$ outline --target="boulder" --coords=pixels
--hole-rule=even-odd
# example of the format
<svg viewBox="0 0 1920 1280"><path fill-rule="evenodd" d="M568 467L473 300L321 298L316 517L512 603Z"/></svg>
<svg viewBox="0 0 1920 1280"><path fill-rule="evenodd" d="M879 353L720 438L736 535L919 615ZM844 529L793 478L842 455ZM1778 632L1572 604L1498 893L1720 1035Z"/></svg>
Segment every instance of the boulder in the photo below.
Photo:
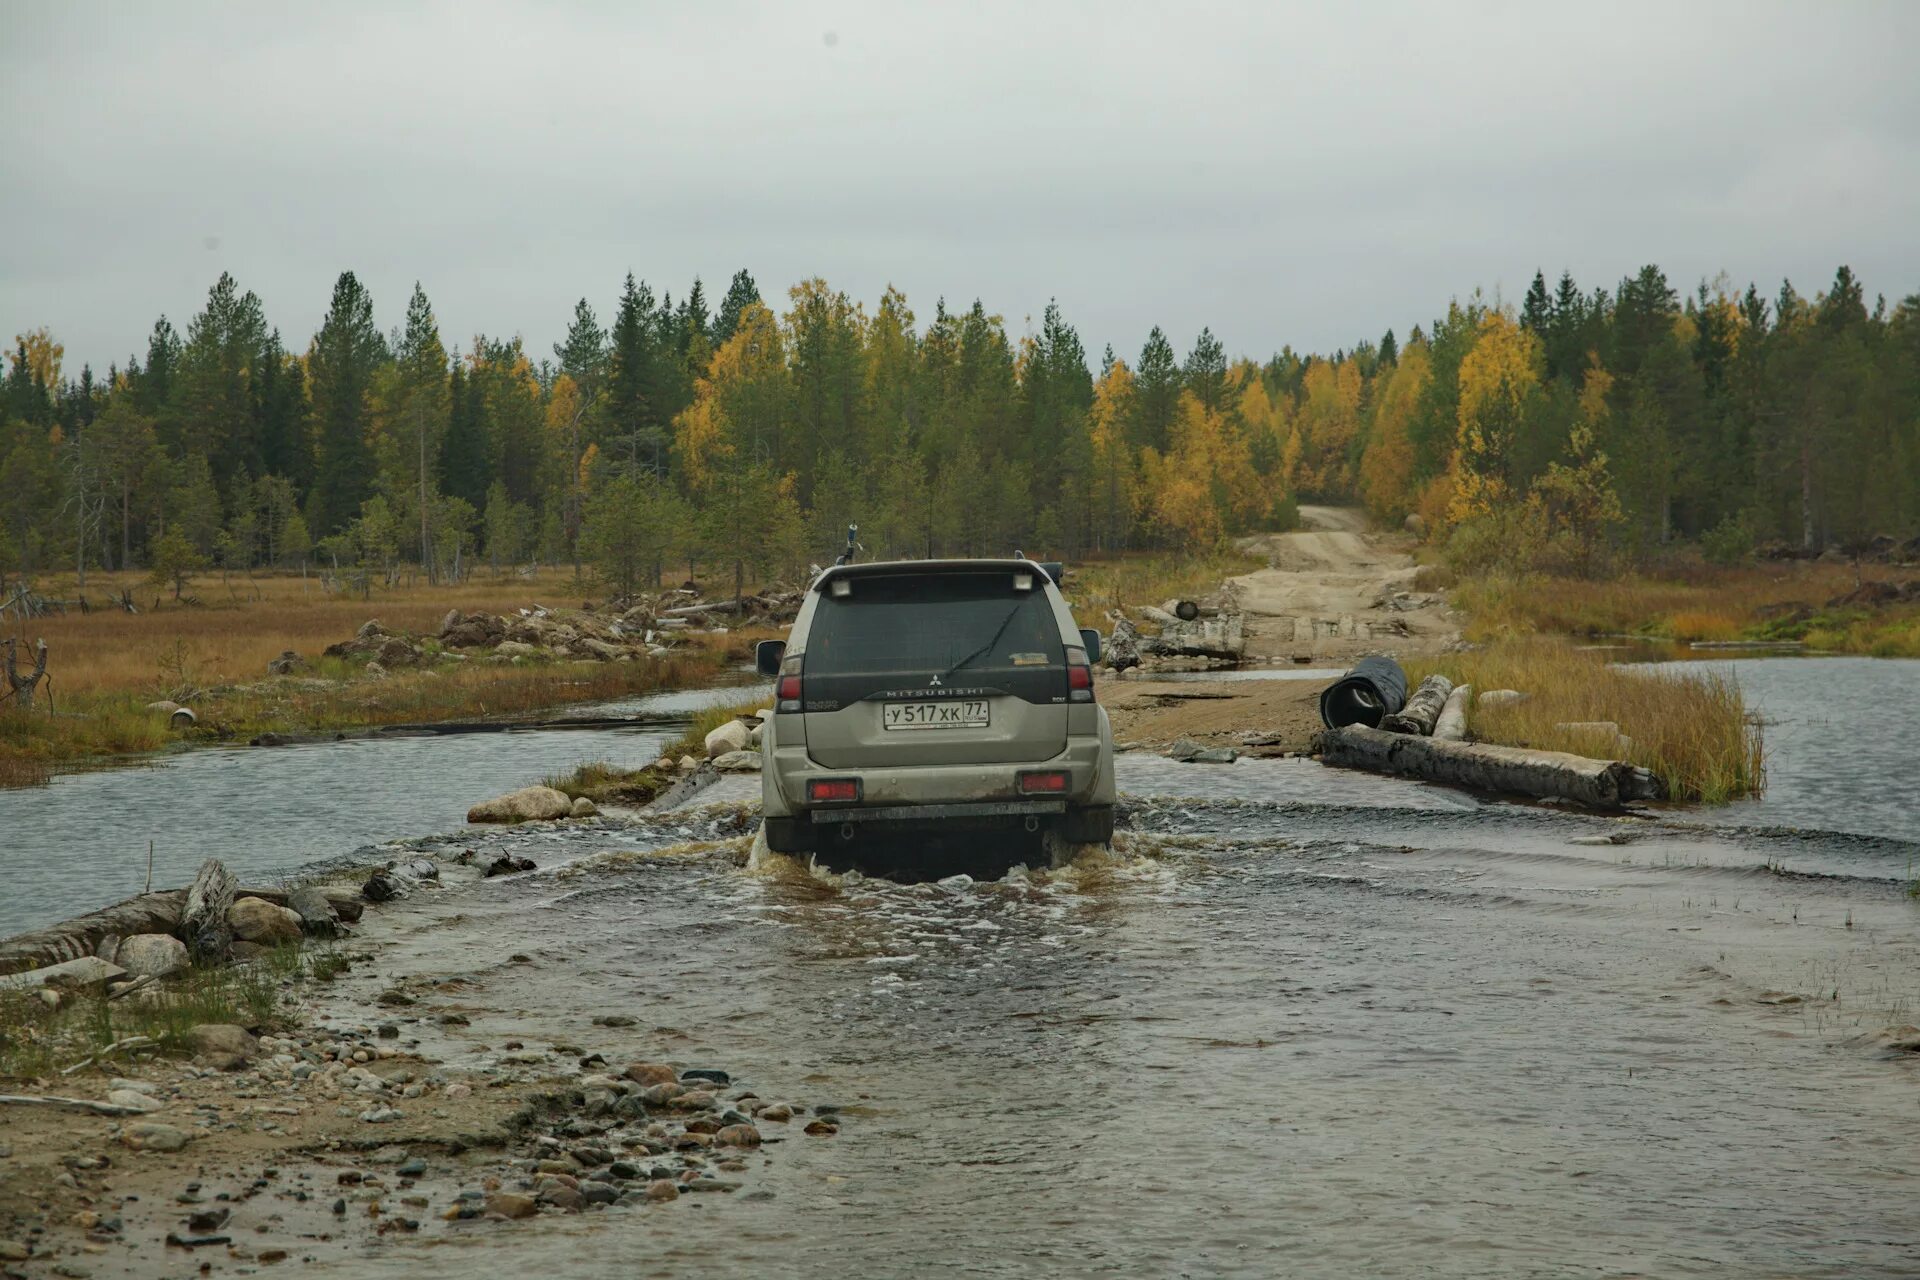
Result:
<svg viewBox="0 0 1920 1280"><path fill-rule="evenodd" d="M672 1066L665 1064L640 1062L629 1065L624 1073L627 1079L643 1086L678 1085L678 1073Z"/></svg>
<svg viewBox="0 0 1920 1280"><path fill-rule="evenodd" d="M186 968L189 962L187 948L183 942L167 934L140 934L126 938L120 944L114 960L131 975L157 978L169 976Z"/></svg>
<svg viewBox="0 0 1920 1280"><path fill-rule="evenodd" d="M629 657L629 651L621 646L602 640L587 638L576 642L575 649L581 650L602 661L618 661Z"/></svg>
<svg viewBox="0 0 1920 1280"><path fill-rule="evenodd" d="M473 806L466 815L469 823L501 822L505 823L563 818L572 814L572 800L555 788L535 785Z"/></svg>
<svg viewBox="0 0 1920 1280"><path fill-rule="evenodd" d="M241 897L227 911L227 921L235 939L265 946L298 941L302 936L302 918L298 912L255 897Z"/></svg>
<svg viewBox="0 0 1920 1280"><path fill-rule="evenodd" d="M474 648L490 646L499 642L505 634L505 625L498 617L476 613L461 617L452 627L444 629L441 634L442 643L450 648Z"/></svg>
<svg viewBox="0 0 1920 1280"><path fill-rule="evenodd" d="M721 725L708 733L704 740L704 747L707 757L714 759L728 753L742 751L752 744L752 729L743 721L737 719Z"/></svg>
<svg viewBox="0 0 1920 1280"><path fill-rule="evenodd" d="M357 923L362 917L364 909L359 891L345 886L331 886L320 890L332 907L338 919L346 923Z"/></svg>
<svg viewBox="0 0 1920 1280"><path fill-rule="evenodd" d="M224 1070L233 1070L243 1065L258 1053L258 1041L245 1028L230 1024L198 1024L189 1029L188 1039L196 1055L207 1059L217 1067Z"/></svg>
<svg viewBox="0 0 1920 1280"><path fill-rule="evenodd" d="M382 642L376 652L375 657L380 664L390 670L399 667L415 665L420 661L421 653L416 645L402 637L389 637Z"/></svg>
<svg viewBox="0 0 1920 1280"><path fill-rule="evenodd" d="M191 1139L191 1135L175 1126L149 1121L128 1125L122 1131L120 1140L125 1145L136 1150L147 1150L159 1152L177 1152L183 1149Z"/></svg>
<svg viewBox="0 0 1920 1280"><path fill-rule="evenodd" d="M304 932L319 936L331 936L338 931L340 920L339 914L329 897L317 888L308 887L295 890L288 895L287 907L298 915Z"/></svg>
<svg viewBox="0 0 1920 1280"><path fill-rule="evenodd" d="M107 1095L106 1101L113 1105L127 1108L144 1113L162 1110L165 1104L148 1094L130 1089L111 1089Z"/></svg>
<svg viewBox="0 0 1920 1280"><path fill-rule="evenodd" d="M498 644L495 652L501 656L512 658L535 658L543 656L543 649L533 644L515 640L504 640Z"/></svg>
<svg viewBox="0 0 1920 1280"><path fill-rule="evenodd" d="M698 763L691 755L683 754L676 763L677 770L684 773L693 771L698 767Z"/></svg>
<svg viewBox="0 0 1920 1280"><path fill-rule="evenodd" d="M572 804L570 816L574 818L583 818L596 816L599 811L593 801L587 797L582 796L574 799Z"/></svg>
<svg viewBox="0 0 1920 1280"><path fill-rule="evenodd" d="M462 614L457 608L450 610L443 618L436 632L437 636L444 638L462 621Z"/></svg>
<svg viewBox="0 0 1920 1280"><path fill-rule="evenodd" d="M275 676L287 676L309 671L309 664L296 651L287 650L267 664L267 674Z"/></svg>
<svg viewBox="0 0 1920 1280"><path fill-rule="evenodd" d="M485 1199L485 1208L487 1213L510 1219L521 1219L533 1216L538 1211L534 1198L510 1192L496 1192Z"/></svg>
<svg viewBox="0 0 1920 1280"><path fill-rule="evenodd" d="M1418 513L1411 513L1404 519L1403 526L1405 531L1417 537L1424 537L1426 532L1426 523L1423 517Z"/></svg>
<svg viewBox="0 0 1920 1280"><path fill-rule="evenodd" d="M723 772L747 772L760 771L763 766L762 758L758 750L735 750L725 752L712 761L714 769Z"/></svg>

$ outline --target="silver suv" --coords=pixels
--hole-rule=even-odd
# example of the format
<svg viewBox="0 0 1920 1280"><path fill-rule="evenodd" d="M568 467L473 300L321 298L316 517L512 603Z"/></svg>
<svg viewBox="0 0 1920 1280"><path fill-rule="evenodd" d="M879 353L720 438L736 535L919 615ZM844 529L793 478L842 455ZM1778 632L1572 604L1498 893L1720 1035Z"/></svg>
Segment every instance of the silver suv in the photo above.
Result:
<svg viewBox="0 0 1920 1280"><path fill-rule="evenodd" d="M765 840L774 851L831 853L867 837L980 831L999 848L1008 834L1036 836L1055 861L1066 846L1109 841L1116 793L1109 716L1094 700L1092 665L1099 658L1099 633L1078 629L1058 588L1059 566L1021 559L887 562L834 566L811 584L787 641L763 641L757 654L759 669L777 679L774 715L762 731Z"/></svg>

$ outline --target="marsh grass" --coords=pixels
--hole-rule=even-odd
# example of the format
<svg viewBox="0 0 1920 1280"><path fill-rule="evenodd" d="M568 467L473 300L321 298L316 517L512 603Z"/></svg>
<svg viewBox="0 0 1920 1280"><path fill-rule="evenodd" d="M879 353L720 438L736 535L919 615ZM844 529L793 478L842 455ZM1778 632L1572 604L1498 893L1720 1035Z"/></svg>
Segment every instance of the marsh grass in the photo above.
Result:
<svg viewBox="0 0 1920 1280"><path fill-rule="evenodd" d="M608 803L637 806L649 802L680 776L675 768L659 768L651 763L638 769L624 769L606 761L587 761L566 772L547 776L541 782L574 798L585 796L597 804ZM676 762L685 754L697 760L704 758L704 741L708 733L731 720L752 715L769 707L770 694L753 699L710 708L695 714L682 734L662 748L662 758Z"/></svg>
<svg viewBox="0 0 1920 1280"><path fill-rule="evenodd" d="M1601 582L1536 574L1488 574L1463 581L1454 588L1453 604L1468 616L1467 638L1480 641L1535 634L1588 636L1633 635L1677 641L1775 640L1801 643L1812 651L1920 657L1920 605L1898 604L1880 608L1833 608L1825 604L1857 588L1863 578L1896 581L1912 576L1910 571L1874 565L1859 571L1846 562L1782 562L1722 568L1694 564L1658 574L1632 574Z"/></svg>
<svg viewBox="0 0 1920 1280"><path fill-rule="evenodd" d="M0 991L0 1078L50 1076L129 1037L143 1036L154 1042L154 1051L178 1054L190 1050L190 1029L204 1023L231 1023L257 1030L278 1023L294 988L335 955L331 947L288 944L242 965L198 967L117 1002L95 995L72 996L55 1011L30 992ZM114 1075L121 1057L94 1064L97 1070Z"/></svg>
<svg viewBox="0 0 1920 1280"><path fill-rule="evenodd" d="M227 594L207 592L205 608L154 602L137 575L92 575L87 590L97 602L108 591L131 586L143 612L135 615L104 608L33 620L26 631L49 642L53 696L31 711L0 703L0 787L45 782L50 769L163 750L178 741L244 740L260 733L322 733L413 721L513 717L564 704L620 697L711 679L727 662L743 661L761 630L686 637L673 657L645 662L450 661L369 680L362 665L318 656L323 647L350 636L370 617L393 629L430 635L449 608L507 613L531 604L584 604L592 589L560 569L540 575L375 592L372 601L323 594L314 578L233 578ZM199 691L192 701L200 723L182 735L145 704L181 692L184 686ZM308 677L269 678L266 663L288 649L304 655L314 668ZM73 583L41 584L48 594L75 599Z"/></svg>
<svg viewBox="0 0 1920 1280"><path fill-rule="evenodd" d="M1620 756L1661 776L1674 799L1717 802L1761 792L1766 782L1761 724L1749 713L1736 678L1720 671L1673 664L1658 671L1629 670L1557 638L1529 637L1497 642L1474 651L1417 660L1406 664L1411 682L1435 672L1472 684L1477 694L1492 689L1515 689L1530 695L1523 701L1499 707L1469 709L1469 730L1476 739L1486 742L1609 757ZM1591 732L1557 728L1568 723L1614 721L1632 745L1622 753L1615 742L1598 743Z"/></svg>

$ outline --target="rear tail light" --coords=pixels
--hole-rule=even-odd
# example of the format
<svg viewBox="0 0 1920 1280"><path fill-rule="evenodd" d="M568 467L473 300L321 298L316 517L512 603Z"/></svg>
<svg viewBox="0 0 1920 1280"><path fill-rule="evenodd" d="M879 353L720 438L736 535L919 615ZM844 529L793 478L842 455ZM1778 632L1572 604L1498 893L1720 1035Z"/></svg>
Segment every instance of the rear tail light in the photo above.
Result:
<svg viewBox="0 0 1920 1280"><path fill-rule="evenodd" d="M800 653L783 658L776 686L776 713L795 713L802 711L803 683L801 674L804 658Z"/></svg>
<svg viewBox="0 0 1920 1280"><path fill-rule="evenodd" d="M815 779L808 782L808 797L810 802L818 803L833 802L854 802L860 800L861 784L858 779Z"/></svg>
<svg viewBox="0 0 1920 1280"><path fill-rule="evenodd" d="M1070 647L1066 651L1069 692L1069 701L1085 703L1094 701L1092 669L1088 662L1086 651L1082 648Z"/></svg>
<svg viewBox="0 0 1920 1280"><path fill-rule="evenodd" d="M1065 794L1070 788L1070 775L1064 771L1048 771L1018 774L1017 785L1020 794Z"/></svg>

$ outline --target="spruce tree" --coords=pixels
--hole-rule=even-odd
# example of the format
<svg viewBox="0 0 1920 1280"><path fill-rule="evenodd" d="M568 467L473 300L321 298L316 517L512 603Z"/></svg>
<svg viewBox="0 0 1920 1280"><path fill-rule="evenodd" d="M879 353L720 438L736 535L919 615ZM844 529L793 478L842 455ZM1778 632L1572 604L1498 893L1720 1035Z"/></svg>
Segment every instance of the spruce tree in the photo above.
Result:
<svg viewBox="0 0 1920 1280"><path fill-rule="evenodd" d="M1399 347L1394 332L1390 327L1382 337L1378 350L1378 367L1385 369L1390 368L1397 364Z"/></svg>
<svg viewBox="0 0 1920 1280"><path fill-rule="evenodd" d="M310 358L313 404L317 430L317 468L313 500L319 532L323 537L343 530L357 515L361 504L373 491L373 458L366 438L374 373L385 357L385 344L374 323L371 298L350 270L337 279L330 308L314 341Z"/></svg>
<svg viewBox="0 0 1920 1280"><path fill-rule="evenodd" d="M712 344L716 350L732 337L738 326L741 315L748 306L761 302L761 295L750 273L743 268L735 273L712 324Z"/></svg>
<svg viewBox="0 0 1920 1280"><path fill-rule="evenodd" d="M464 500L478 511L485 506L489 488L493 481L485 432L481 387L469 377L466 364L456 352L453 359L449 385L449 424L442 445L440 463L443 490L450 496Z"/></svg>
<svg viewBox="0 0 1920 1280"><path fill-rule="evenodd" d="M1552 310L1543 273L1537 270L1525 296L1520 317L1520 327L1537 336L1543 336L1548 332Z"/></svg>
<svg viewBox="0 0 1920 1280"><path fill-rule="evenodd" d="M1223 346L1207 327L1203 327L1187 360L1183 373L1185 388L1193 393L1207 409L1218 413L1224 408L1226 369L1226 360Z"/></svg>
<svg viewBox="0 0 1920 1280"><path fill-rule="evenodd" d="M654 337L654 301L650 288L628 273L611 333L608 370L607 439L604 444L614 459L631 472L644 470L658 474L664 468L666 437L651 428L652 411L656 396Z"/></svg>

